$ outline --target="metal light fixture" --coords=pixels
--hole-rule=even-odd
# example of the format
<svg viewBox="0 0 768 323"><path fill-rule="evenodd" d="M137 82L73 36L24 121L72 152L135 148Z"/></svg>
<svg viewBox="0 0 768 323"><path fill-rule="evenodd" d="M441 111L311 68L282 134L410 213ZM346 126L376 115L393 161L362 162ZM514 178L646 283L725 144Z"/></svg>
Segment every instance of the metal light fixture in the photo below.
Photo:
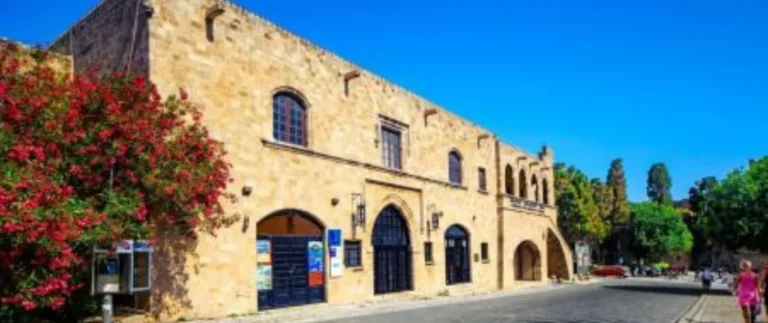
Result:
<svg viewBox="0 0 768 323"><path fill-rule="evenodd" d="M353 204L352 220L353 227L360 226L361 228L365 228L366 220L366 208L365 201L362 194L358 193L352 193L352 206Z"/></svg>
<svg viewBox="0 0 768 323"><path fill-rule="evenodd" d="M432 217L431 221L432 225L432 229L435 230L439 228L440 218L441 216L442 218L442 212L434 212L433 214L432 212Z"/></svg>
<svg viewBox="0 0 768 323"><path fill-rule="evenodd" d="M242 187L242 195L245 196L250 196L250 195L252 192L252 187L250 185L246 185Z"/></svg>

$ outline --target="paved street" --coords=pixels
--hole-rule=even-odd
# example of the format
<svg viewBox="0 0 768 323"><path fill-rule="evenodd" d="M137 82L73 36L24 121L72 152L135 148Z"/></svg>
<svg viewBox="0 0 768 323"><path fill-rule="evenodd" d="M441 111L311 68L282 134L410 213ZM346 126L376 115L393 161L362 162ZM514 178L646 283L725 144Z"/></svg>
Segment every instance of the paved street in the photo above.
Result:
<svg viewBox="0 0 768 323"><path fill-rule="evenodd" d="M373 315L333 321L341 323L362 322L366 323L415 322L423 323L436 322L507 322L554 323L579 323L626 322L661 323L672 322L692 306L699 296L699 285L690 283L640 280L623 280L588 286L575 286L542 293L507 297L383 314Z"/></svg>

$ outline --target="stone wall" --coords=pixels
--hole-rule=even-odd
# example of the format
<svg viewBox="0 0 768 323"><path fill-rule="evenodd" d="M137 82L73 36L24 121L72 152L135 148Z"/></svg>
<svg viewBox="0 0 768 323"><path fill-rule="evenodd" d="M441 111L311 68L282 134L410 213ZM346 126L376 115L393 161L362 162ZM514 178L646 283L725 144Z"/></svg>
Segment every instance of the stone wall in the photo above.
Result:
<svg viewBox="0 0 768 323"><path fill-rule="evenodd" d="M146 6L142 0L105 0L100 3L73 26L54 41L50 48L53 51L74 57L74 71L78 73L85 73L90 69L94 69L104 72L111 72L128 69L143 74L148 73L148 20L152 13L150 7Z"/></svg>

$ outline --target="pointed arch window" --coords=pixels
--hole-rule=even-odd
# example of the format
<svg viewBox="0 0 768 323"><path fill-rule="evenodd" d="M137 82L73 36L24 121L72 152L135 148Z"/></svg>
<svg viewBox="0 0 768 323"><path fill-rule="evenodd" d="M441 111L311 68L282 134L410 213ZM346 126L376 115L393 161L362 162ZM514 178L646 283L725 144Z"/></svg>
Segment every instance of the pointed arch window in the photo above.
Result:
<svg viewBox="0 0 768 323"><path fill-rule="evenodd" d="M526 175L524 169L521 169L519 173L519 184L518 188L519 190L519 195L517 195L521 198L527 198L527 190L528 192L527 185L528 187Z"/></svg>
<svg viewBox="0 0 768 323"><path fill-rule="evenodd" d="M307 146L306 106L304 102L295 95L291 93L283 92L279 92L273 98L273 136L275 140L301 146Z"/></svg>
<svg viewBox="0 0 768 323"><path fill-rule="evenodd" d="M549 188L547 178L544 178L542 182L543 202L545 205L549 205Z"/></svg>
<svg viewBox="0 0 768 323"><path fill-rule="evenodd" d="M533 197L536 202L540 202L539 189L539 184L537 178L537 177L534 173L532 176L531 182L531 186L533 190Z"/></svg>

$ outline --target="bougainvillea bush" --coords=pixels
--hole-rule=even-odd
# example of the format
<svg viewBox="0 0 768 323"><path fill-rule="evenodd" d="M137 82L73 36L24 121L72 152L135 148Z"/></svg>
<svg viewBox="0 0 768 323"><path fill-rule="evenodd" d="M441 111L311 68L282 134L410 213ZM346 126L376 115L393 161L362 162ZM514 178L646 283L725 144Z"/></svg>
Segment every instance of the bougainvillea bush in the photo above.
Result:
<svg viewBox="0 0 768 323"><path fill-rule="evenodd" d="M71 294L86 288L88 255L92 245L124 239L152 239L161 230L171 230L192 239L202 229L216 229L225 219L220 202L223 198L233 198L224 191L228 182L230 165L225 162L222 145L211 138L200 122L201 113L188 102L184 92L163 100L144 77L117 73L110 75L63 75L46 66L46 53L0 43L0 321L35 311L63 311L69 304Z"/></svg>

